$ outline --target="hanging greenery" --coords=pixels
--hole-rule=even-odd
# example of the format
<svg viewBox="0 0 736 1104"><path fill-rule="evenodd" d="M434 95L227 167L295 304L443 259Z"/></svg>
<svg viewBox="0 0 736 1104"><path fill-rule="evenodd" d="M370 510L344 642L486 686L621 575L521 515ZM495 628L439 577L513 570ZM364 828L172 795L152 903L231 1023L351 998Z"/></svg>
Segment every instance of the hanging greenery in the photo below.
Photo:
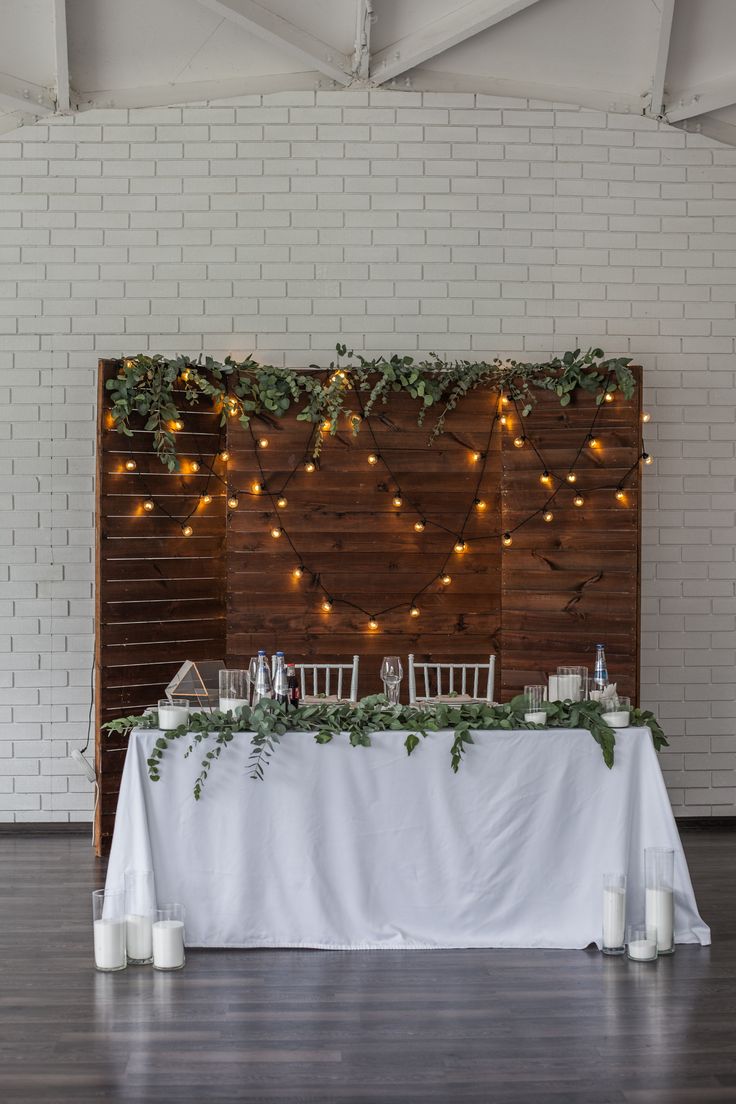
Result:
<svg viewBox="0 0 736 1104"><path fill-rule="evenodd" d="M326 370L312 364L309 371L260 365L249 356L240 362L228 357L221 363L209 357L138 355L124 359L117 377L107 381L113 429L132 437L131 417L144 418L144 429L153 432L153 447L161 462L172 472L178 465L176 435L186 408L194 408L203 397L210 399L223 424L232 416L246 428L254 417L280 419L296 408L296 419L322 428L312 436L311 455L318 457L325 434L336 434L341 418L346 418L357 436L362 420L389 402L392 393L403 392L418 402L417 423L423 425L430 410L435 414L428 441L429 445L444 431L446 419L466 395L482 385L503 393L519 403L522 416L527 416L535 405L535 389L554 392L564 408L578 389L597 394L597 404L618 389L630 399L636 383L627 358L605 359L602 349L575 350L545 363L532 363L495 359L490 362L461 360L445 361L437 356L419 361L398 354L369 360L338 343L337 358Z"/></svg>
<svg viewBox="0 0 736 1104"><path fill-rule="evenodd" d="M558 728L587 730L600 747L606 767L613 767L615 738L598 702L543 702L542 708L546 714L544 724L537 725L525 721L526 700L523 694L502 705L479 703L430 703L421 708L389 704L383 695L372 695L355 704L323 703L289 709L272 700L263 700L254 707L244 706L233 712L192 713L186 725L159 734L147 761L151 782L160 780L160 764L165 753L175 741L188 737L187 757L212 736L215 742L204 754L194 788L194 798L199 800L210 769L237 734L251 735L250 779L263 780L264 770L286 731L313 732L316 743L324 746L344 733L352 746L371 747L371 733L390 730L409 732L403 743L408 755L412 754L429 732L447 729L455 733L450 749L450 768L457 773L468 746L473 744L473 731ZM112 720L101 727L107 732L128 735L133 728L154 729L158 727L157 712ZM631 709L630 724L634 727L649 727L656 751L669 745L660 726L651 711Z"/></svg>

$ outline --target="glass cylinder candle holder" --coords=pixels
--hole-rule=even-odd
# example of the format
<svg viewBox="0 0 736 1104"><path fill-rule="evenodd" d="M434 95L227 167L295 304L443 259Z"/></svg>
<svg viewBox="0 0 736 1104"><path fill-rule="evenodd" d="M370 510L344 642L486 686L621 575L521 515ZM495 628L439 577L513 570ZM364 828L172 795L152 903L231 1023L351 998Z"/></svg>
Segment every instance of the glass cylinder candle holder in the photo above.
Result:
<svg viewBox="0 0 736 1104"><path fill-rule="evenodd" d="M615 695L614 696L603 699L603 717L607 724L612 728L624 728L629 725L631 704L629 696Z"/></svg>
<svg viewBox="0 0 736 1104"><path fill-rule="evenodd" d="M560 666L557 670L557 683L558 699L562 701L569 700L574 702L586 700L588 688L588 673L587 668L580 666Z"/></svg>
<svg viewBox="0 0 736 1104"><path fill-rule="evenodd" d="M604 954L611 955L620 955L624 953L626 900L626 877L624 873L616 872L603 874L603 907L602 940L601 949Z"/></svg>
<svg viewBox="0 0 736 1104"><path fill-rule="evenodd" d="M528 723L543 724L546 720L546 713L542 705L546 701L547 687L543 685L526 685L524 689L525 705L524 720Z"/></svg>
<svg viewBox="0 0 736 1104"><path fill-rule="evenodd" d="M657 942L656 931L645 923L639 923L634 925L630 925L628 929L626 950L627 956L630 960L640 962L651 962L657 960Z"/></svg>
<svg viewBox="0 0 736 1104"><path fill-rule="evenodd" d="M129 871L125 873L125 915L127 960L129 964L146 964L152 962L152 930L155 908L155 902L152 872Z"/></svg>
<svg viewBox="0 0 736 1104"><path fill-rule="evenodd" d="M655 930L658 954L672 954L674 950L674 850L665 848L645 848L645 912L647 928Z"/></svg>
<svg viewBox="0 0 736 1104"><path fill-rule="evenodd" d="M125 901L123 890L110 892L100 888L92 893L93 917L94 954L96 969L105 972L119 971L127 966L126 952L126 928L124 907Z"/></svg>
<svg viewBox="0 0 736 1104"><path fill-rule="evenodd" d="M159 729L166 731L175 729L189 720L189 700L181 698L159 699L158 706L158 723Z"/></svg>
<svg viewBox="0 0 736 1104"><path fill-rule="evenodd" d="M238 709L249 704L250 675L248 670L236 669L220 669L219 674L219 711L234 713Z"/></svg>
<svg viewBox="0 0 736 1104"><path fill-rule="evenodd" d="M153 968L164 971L181 969L185 965L184 908L181 904L167 904L159 907L156 911L152 932Z"/></svg>

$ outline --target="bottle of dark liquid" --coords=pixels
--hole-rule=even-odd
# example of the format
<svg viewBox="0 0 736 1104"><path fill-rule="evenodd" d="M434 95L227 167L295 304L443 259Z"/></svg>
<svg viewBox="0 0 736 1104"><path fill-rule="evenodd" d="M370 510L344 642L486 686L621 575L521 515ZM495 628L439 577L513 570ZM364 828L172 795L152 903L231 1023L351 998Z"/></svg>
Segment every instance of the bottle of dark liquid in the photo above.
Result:
<svg viewBox="0 0 736 1104"><path fill-rule="evenodd" d="M285 707L289 706L288 705L289 696L287 678L285 667L284 655L282 651L276 651L275 666L273 682L273 693L274 699Z"/></svg>
<svg viewBox="0 0 736 1104"><path fill-rule="evenodd" d="M288 695L289 703L292 708L298 708L300 700L300 689L295 666L290 664L287 668L287 675Z"/></svg>

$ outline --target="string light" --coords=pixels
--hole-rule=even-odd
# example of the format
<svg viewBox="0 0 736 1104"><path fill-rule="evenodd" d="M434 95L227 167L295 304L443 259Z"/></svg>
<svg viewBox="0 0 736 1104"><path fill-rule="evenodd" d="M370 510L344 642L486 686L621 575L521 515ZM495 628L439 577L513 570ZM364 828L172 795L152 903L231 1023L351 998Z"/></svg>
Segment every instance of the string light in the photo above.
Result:
<svg viewBox="0 0 736 1104"><path fill-rule="evenodd" d="M186 537L190 537L193 533L193 529L191 525L187 524L182 527L182 534Z"/></svg>
<svg viewBox="0 0 736 1104"><path fill-rule="evenodd" d="M507 531L503 535L502 540L503 546L507 547L511 546L512 542L512 538L511 533Z"/></svg>
<svg viewBox="0 0 736 1104"><path fill-rule="evenodd" d="M278 508L283 509L287 507L288 501L286 497L282 495L277 500L277 504Z"/></svg>
<svg viewBox="0 0 736 1104"><path fill-rule="evenodd" d="M200 469L200 463L197 461L191 461L189 466L192 473L197 473Z"/></svg>
<svg viewBox="0 0 736 1104"><path fill-rule="evenodd" d="M352 428L356 429L362 423L362 418L360 414L351 411L346 414L348 423Z"/></svg>
<svg viewBox="0 0 736 1104"><path fill-rule="evenodd" d="M503 413L500 416L499 420L501 426L505 427L507 424L508 419L507 418L507 414Z"/></svg>
<svg viewBox="0 0 736 1104"><path fill-rule="evenodd" d="M126 359L125 363L125 367L131 370L134 366L134 360L130 359Z"/></svg>
<svg viewBox="0 0 736 1104"><path fill-rule="evenodd" d="M515 437L513 443L516 448L521 448L524 446L526 439L524 435L520 435Z"/></svg>
<svg viewBox="0 0 736 1104"><path fill-rule="evenodd" d="M579 493L575 495L573 500L575 507L582 507L585 501L582 495Z"/></svg>
<svg viewBox="0 0 736 1104"><path fill-rule="evenodd" d="M181 373L181 378L183 382L188 382L190 378L190 374L189 369L184 369Z"/></svg>
<svg viewBox="0 0 736 1104"><path fill-rule="evenodd" d="M604 401L607 403L612 403L614 400L614 396L612 392L606 390L604 397Z"/></svg>
<svg viewBox="0 0 736 1104"><path fill-rule="evenodd" d="M416 618L420 616L420 610L414 603L410 608L409 612L411 617Z"/></svg>
<svg viewBox="0 0 736 1104"><path fill-rule="evenodd" d="M643 412L642 415L642 422L645 423L649 423L651 419L651 414L648 412Z"/></svg>
<svg viewBox="0 0 736 1104"><path fill-rule="evenodd" d="M415 531L420 532L424 531L426 524L423 518L415 521L414 526Z"/></svg>
<svg viewBox="0 0 736 1104"><path fill-rule="evenodd" d="M566 477L567 482L571 484L575 483L577 479L577 474L573 471L569 471Z"/></svg>
<svg viewBox="0 0 736 1104"><path fill-rule="evenodd" d="M305 462L304 467L305 472L310 474L314 472L316 468L316 465L313 461L309 460Z"/></svg>
<svg viewBox="0 0 736 1104"><path fill-rule="evenodd" d="M476 450L471 453L471 458L473 462L479 462L482 458L482 453Z"/></svg>
<svg viewBox="0 0 736 1104"><path fill-rule="evenodd" d="M261 437L258 441L258 447L262 449L266 449L269 445L269 439L265 437Z"/></svg>
<svg viewBox="0 0 736 1104"><path fill-rule="evenodd" d="M454 546L454 551L457 553L462 553L466 551L466 542L459 538L456 542Z"/></svg>
<svg viewBox="0 0 736 1104"><path fill-rule="evenodd" d="M392 502L393 506L398 508L403 505L403 499L400 493L398 492L393 495Z"/></svg>
<svg viewBox="0 0 736 1104"><path fill-rule="evenodd" d="M650 453L644 452L642 455L642 459L646 465L651 465L653 462L653 458Z"/></svg>
<svg viewBox="0 0 736 1104"><path fill-rule="evenodd" d="M182 419L176 419L171 422L171 429L174 431L179 431L183 430L184 426Z"/></svg>
<svg viewBox="0 0 736 1104"><path fill-rule="evenodd" d="M263 488L261 483L255 480L251 485L251 491L254 495L258 495L262 492Z"/></svg>
<svg viewBox="0 0 736 1104"><path fill-rule="evenodd" d="M322 432L327 432L332 428L332 423L330 419L325 419L321 424L320 428Z"/></svg>
<svg viewBox="0 0 736 1104"><path fill-rule="evenodd" d="M367 462L372 466L376 465L379 461L379 454L372 452L367 455Z"/></svg>
<svg viewBox="0 0 736 1104"><path fill-rule="evenodd" d="M486 501L481 499L475 498L473 504L476 510L480 512L484 511L487 507Z"/></svg>
<svg viewBox="0 0 736 1104"><path fill-rule="evenodd" d="M508 404L510 400L508 396L504 393L502 393L501 396L501 401L503 405L508 405Z"/></svg>
<svg viewBox="0 0 736 1104"><path fill-rule="evenodd" d="M587 436L587 443L590 448L595 449L599 447L599 441L592 434Z"/></svg>
<svg viewBox="0 0 736 1104"><path fill-rule="evenodd" d="M551 485L551 478L550 473L545 469L539 478L540 482L544 485Z"/></svg>
<svg viewBox="0 0 736 1104"><path fill-rule="evenodd" d="M201 501L203 505L207 505L211 504L212 500L212 494L206 493L201 496Z"/></svg>
<svg viewBox="0 0 736 1104"><path fill-rule="evenodd" d="M442 585L449 586L452 581L452 577L448 574L443 574L441 578Z"/></svg>
<svg viewBox="0 0 736 1104"><path fill-rule="evenodd" d="M379 623L376 617L372 616L369 619L368 624L370 629L375 630L379 628Z"/></svg>
<svg viewBox="0 0 736 1104"><path fill-rule="evenodd" d="M622 486L619 486L616 490L615 494L615 498L619 501L625 501L625 492Z"/></svg>
<svg viewBox="0 0 736 1104"><path fill-rule="evenodd" d="M144 511L151 513L155 508L155 504L153 500L149 498L143 501L143 507Z"/></svg>
<svg viewBox="0 0 736 1104"><path fill-rule="evenodd" d="M304 569L303 565L297 565L292 571L292 576L296 579L301 579L304 573Z"/></svg>
<svg viewBox="0 0 736 1104"><path fill-rule="evenodd" d="M237 496L233 494L228 496L227 503L228 507L232 509L236 509L238 507L239 501Z"/></svg>
<svg viewBox="0 0 736 1104"><path fill-rule="evenodd" d="M282 535L283 530L278 526L273 526L270 532L271 536L275 539L279 539Z"/></svg>
<svg viewBox="0 0 736 1104"><path fill-rule="evenodd" d="M222 450L219 454L219 459L224 462L227 462L230 458L230 453L226 450Z"/></svg>
<svg viewBox="0 0 736 1104"><path fill-rule="evenodd" d="M548 523L553 521L554 515L551 510L545 510L543 514L543 520Z"/></svg>
<svg viewBox="0 0 736 1104"><path fill-rule="evenodd" d="M330 612L333 607L333 601L328 597L326 597L322 600L321 607L324 612Z"/></svg>
<svg viewBox="0 0 736 1104"><path fill-rule="evenodd" d="M126 471L131 472L135 471L137 467L137 462L133 459L129 459L125 461L124 467Z"/></svg>

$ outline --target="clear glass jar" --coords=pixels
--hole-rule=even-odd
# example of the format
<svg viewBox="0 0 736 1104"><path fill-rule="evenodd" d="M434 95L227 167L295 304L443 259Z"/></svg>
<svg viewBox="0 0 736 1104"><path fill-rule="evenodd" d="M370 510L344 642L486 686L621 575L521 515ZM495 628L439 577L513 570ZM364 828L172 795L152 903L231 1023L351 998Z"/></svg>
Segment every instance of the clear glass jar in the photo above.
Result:
<svg viewBox="0 0 736 1104"><path fill-rule="evenodd" d="M656 847L645 849L645 911L647 927L656 931L657 946L658 954L674 954L674 850L665 848Z"/></svg>
<svg viewBox="0 0 736 1104"><path fill-rule="evenodd" d="M118 971L127 967L126 951L126 928L124 908L124 891L108 891L100 889L92 892L94 949L95 966L97 970L107 972Z"/></svg>
<svg viewBox="0 0 736 1104"><path fill-rule="evenodd" d="M234 713L238 709L249 704L250 698L250 675L248 670L236 669L220 669L219 674L219 711Z"/></svg>
<svg viewBox="0 0 736 1104"><path fill-rule="evenodd" d="M154 969L166 971L181 969L185 963L185 940L184 923L185 909L181 904L173 903L160 906L157 910L152 932L153 965Z"/></svg>
<svg viewBox="0 0 736 1104"><path fill-rule="evenodd" d="M155 908L155 901L153 883L153 875L151 871L127 871L125 875L125 903L126 949L128 963L137 965L150 963L152 959L152 930Z"/></svg>
<svg viewBox="0 0 736 1104"><path fill-rule="evenodd" d="M602 938L601 949L604 954L611 955L620 955L624 953L625 933L626 898L626 874L617 872L603 874L603 899Z"/></svg>

